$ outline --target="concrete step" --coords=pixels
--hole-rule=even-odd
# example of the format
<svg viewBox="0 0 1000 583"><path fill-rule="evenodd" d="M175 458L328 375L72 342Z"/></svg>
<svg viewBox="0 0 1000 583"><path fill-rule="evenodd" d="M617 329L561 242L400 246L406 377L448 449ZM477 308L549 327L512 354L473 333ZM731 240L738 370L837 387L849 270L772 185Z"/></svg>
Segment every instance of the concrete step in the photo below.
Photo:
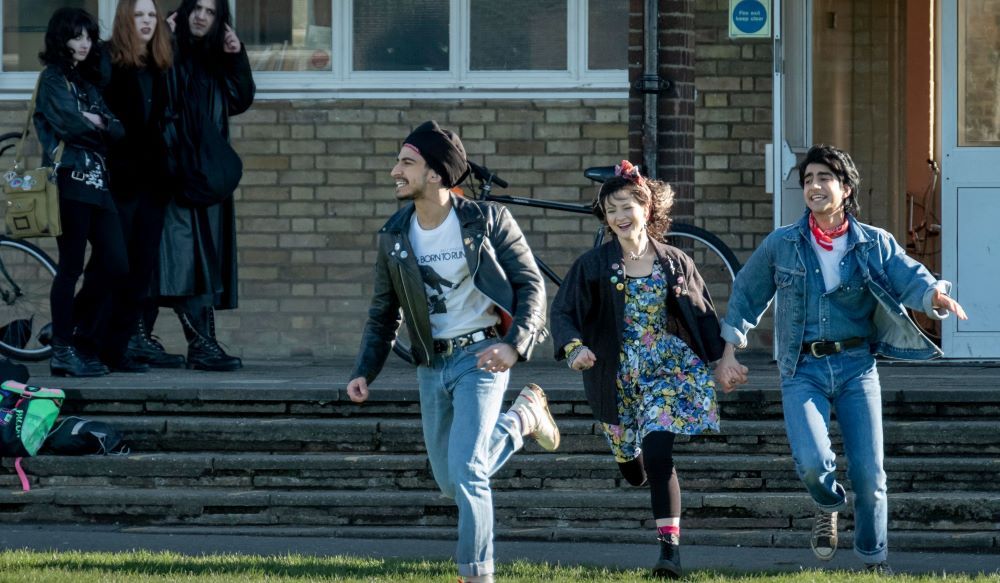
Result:
<svg viewBox="0 0 1000 583"><path fill-rule="evenodd" d="M25 492L0 491L0 506L7 522L94 522L141 526L293 526L410 528L415 527L453 527L457 521L454 504L435 491L308 490L302 491L229 490L196 488L166 489L55 487ZM513 531L578 530L588 533L603 529L652 530L648 493L642 489L622 490L609 497L607 491L577 490L528 491L494 491L495 519L499 527ZM683 523L686 528L745 533L780 546L799 546L811 527L815 507L806 494L800 492L714 493L683 493ZM890 493L890 530L922 530L969 537L977 545L994 545L1000 516L1000 494L978 492ZM844 512L844 528L850 526L851 512Z"/></svg>
<svg viewBox="0 0 1000 583"><path fill-rule="evenodd" d="M320 453L286 454L209 452L201 453L138 453L125 456L39 456L21 461L34 487L48 488L64 486L146 488L328 489L408 490L436 488L425 454L390 454ZM684 454L674 457L685 492L718 492L797 491L801 489L790 455L711 455ZM622 488L629 489L620 476L617 466L609 454L555 454L516 455L491 481L497 490L552 490L585 488L606 491L612 495ZM914 457L889 457L886 462L890 492L1000 492L1000 459L993 457L972 457L958 458L918 456ZM8 474L0 476L0 487L16 488L19 484L13 472L11 459L2 461ZM846 469L846 460L840 459L838 466Z"/></svg>
<svg viewBox="0 0 1000 583"><path fill-rule="evenodd" d="M191 371L159 372L150 380L144 375L129 375L126 380L134 379L134 384L127 384L120 378L68 380L76 386L54 384L66 391L67 399L63 412L87 416L108 414L175 415L338 417L382 417L419 416L419 400L412 371L408 370L386 385L380 380L373 388L368 401L361 406L348 399L341 383L326 382L321 389L308 382L287 379L211 378L193 376ZM884 413L886 417L912 420L998 418L1000 414L1000 381L995 380L997 368L989 368L972 375L960 368L952 368L940 374L928 368L909 376L893 376L893 367L885 367L882 371ZM776 380L758 381L734 393L719 395L722 418L726 420L752 420L781 419L781 397ZM543 385L555 414L561 418L590 419L591 412L577 378L558 368L557 384ZM516 396L520 383L513 380L506 396L508 404Z"/></svg>
<svg viewBox="0 0 1000 583"><path fill-rule="evenodd" d="M172 451L331 452L371 452L416 453L424 451L419 417L382 418L377 417L323 418L274 416L256 417L116 415L87 417L111 423L125 433L134 452ZM984 456L1000 454L1000 432L994 419L964 420L945 419L922 421L888 419L885 423L885 450L887 455ZM789 450L782 420L723 420L721 433L679 438L676 447L677 453L762 454L787 455ZM557 418L563 437L560 453L607 453L608 446L599 427L592 419ZM834 423L833 440L836 448L840 447L839 432ZM533 442L529 442L527 452L541 452Z"/></svg>

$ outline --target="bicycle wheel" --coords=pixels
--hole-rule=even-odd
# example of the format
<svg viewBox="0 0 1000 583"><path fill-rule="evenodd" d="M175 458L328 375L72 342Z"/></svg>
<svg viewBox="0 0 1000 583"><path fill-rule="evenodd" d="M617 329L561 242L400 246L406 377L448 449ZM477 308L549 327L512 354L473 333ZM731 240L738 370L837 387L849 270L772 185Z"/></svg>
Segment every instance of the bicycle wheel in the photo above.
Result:
<svg viewBox="0 0 1000 583"><path fill-rule="evenodd" d="M51 315L49 295L56 269L55 263L44 251L32 244L3 237L0 241L0 353L14 359L36 361L48 358L51 353Z"/></svg>
<svg viewBox="0 0 1000 583"><path fill-rule="evenodd" d="M730 248L717 236L701 228L686 223L673 223L666 239L667 243L680 249L692 257L699 272L705 281L713 300L717 312L721 315L725 313L735 277L742 265Z"/></svg>

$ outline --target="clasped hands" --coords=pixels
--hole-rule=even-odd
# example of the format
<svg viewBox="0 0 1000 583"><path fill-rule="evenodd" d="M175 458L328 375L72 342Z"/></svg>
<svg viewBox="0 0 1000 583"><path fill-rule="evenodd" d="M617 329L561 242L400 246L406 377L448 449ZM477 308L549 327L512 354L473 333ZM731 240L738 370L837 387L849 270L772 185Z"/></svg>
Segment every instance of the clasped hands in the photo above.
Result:
<svg viewBox="0 0 1000 583"><path fill-rule="evenodd" d="M735 350L733 345L727 343L723 356L715 365L714 374L716 385L726 393L733 392L739 385L747 382L748 368L744 365L740 364L735 357ZM592 368L596 362L596 355L584 345L570 364L570 368L580 371Z"/></svg>

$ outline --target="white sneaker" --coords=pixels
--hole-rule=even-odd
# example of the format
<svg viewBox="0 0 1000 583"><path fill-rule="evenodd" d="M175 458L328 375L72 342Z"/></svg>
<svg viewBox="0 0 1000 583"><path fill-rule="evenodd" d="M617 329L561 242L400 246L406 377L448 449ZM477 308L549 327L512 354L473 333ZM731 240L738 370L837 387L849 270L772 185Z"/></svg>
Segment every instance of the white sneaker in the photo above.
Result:
<svg viewBox="0 0 1000 583"><path fill-rule="evenodd" d="M544 391L537 384L529 383L522 390L508 411L517 413L523 425L522 429L524 433L535 439L542 448L548 451L555 451L560 445L560 432L551 414Z"/></svg>

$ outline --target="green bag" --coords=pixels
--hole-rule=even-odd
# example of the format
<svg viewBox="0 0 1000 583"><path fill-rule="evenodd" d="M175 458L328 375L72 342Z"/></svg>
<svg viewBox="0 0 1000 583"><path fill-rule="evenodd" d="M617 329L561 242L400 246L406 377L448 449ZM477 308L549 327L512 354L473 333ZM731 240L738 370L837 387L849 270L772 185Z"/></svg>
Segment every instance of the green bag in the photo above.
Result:
<svg viewBox="0 0 1000 583"><path fill-rule="evenodd" d="M29 386L15 381L4 381L0 386L0 456L17 457L35 456L47 437L59 414L65 395L62 390Z"/></svg>
<svg viewBox="0 0 1000 583"><path fill-rule="evenodd" d="M65 142L60 142L53 157L54 167L42 167L32 170L26 169L23 148L28 135L34 114L38 88L36 84L24 129L16 150L14 166L3 175L3 191L6 196L6 206L5 223L7 236L18 238L58 236L62 234L59 206L59 196L55 170L59 166L65 146Z"/></svg>

